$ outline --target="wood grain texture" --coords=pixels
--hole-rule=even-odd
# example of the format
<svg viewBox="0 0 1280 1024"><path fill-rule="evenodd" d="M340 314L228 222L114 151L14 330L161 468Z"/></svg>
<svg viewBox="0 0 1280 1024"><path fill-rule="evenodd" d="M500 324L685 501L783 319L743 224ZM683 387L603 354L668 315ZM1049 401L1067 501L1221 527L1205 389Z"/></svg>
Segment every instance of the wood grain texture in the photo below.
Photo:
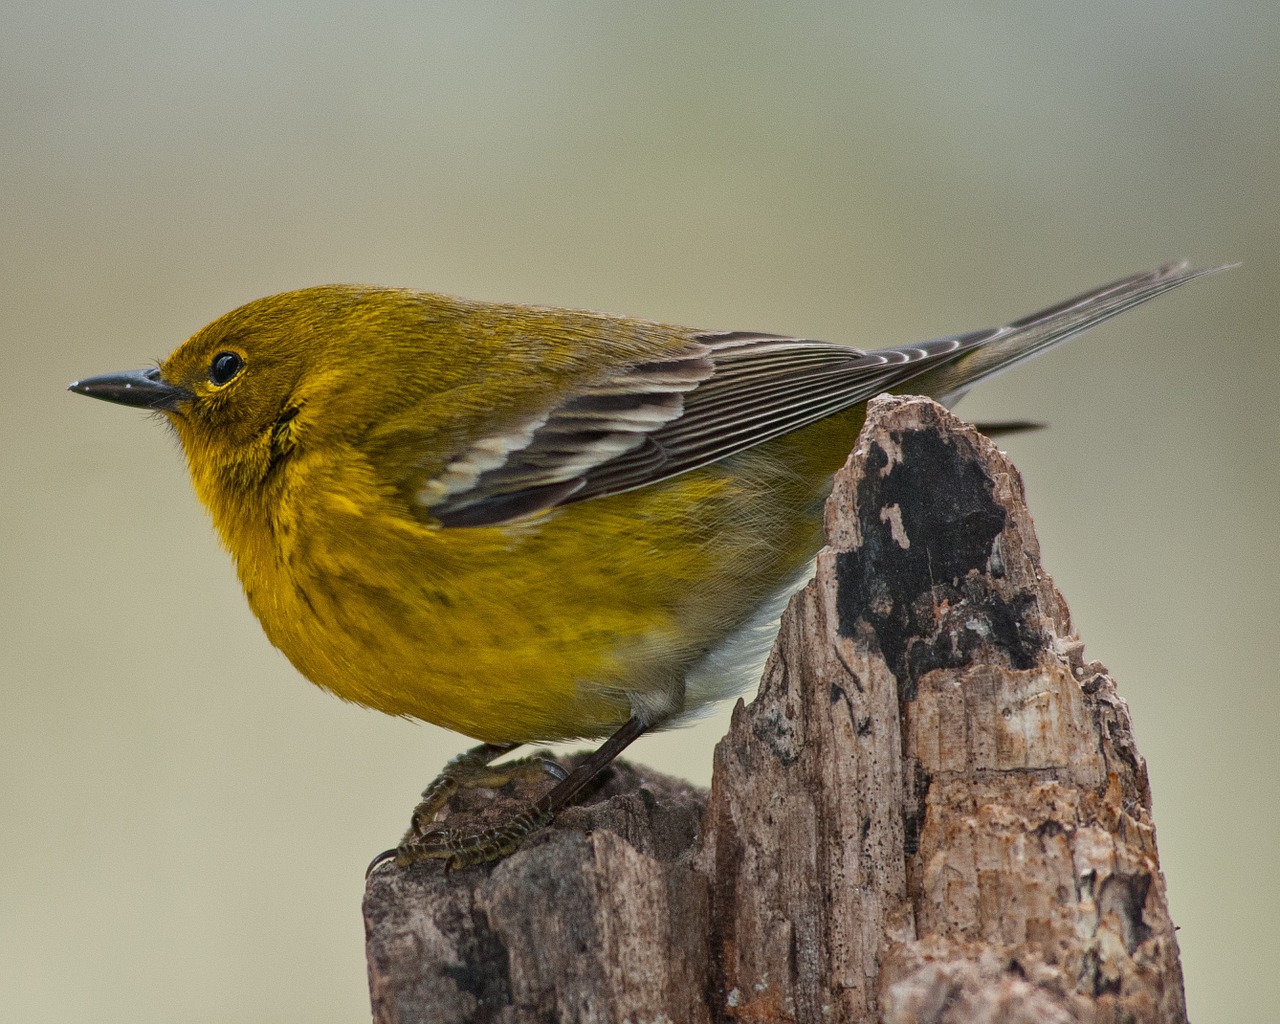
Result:
<svg viewBox="0 0 1280 1024"><path fill-rule="evenodd" d="M370 878L365 907L375 1021L810 1022L1184 1022L1181 970L1158 862L1146 768L1135 747L1127 708L1102 665L1085 662L1064 601L1043 568L1020 477L988 440L928 400L884 397L871 402L865 428L827 506L828 539L813 581L791 601L756 700L736 708L729 733L717 748L710 794L623 765L581 805L506 861L443 875L436 865L381 869ZM497 813L510 794L470 794L451 813Z"/></svg>

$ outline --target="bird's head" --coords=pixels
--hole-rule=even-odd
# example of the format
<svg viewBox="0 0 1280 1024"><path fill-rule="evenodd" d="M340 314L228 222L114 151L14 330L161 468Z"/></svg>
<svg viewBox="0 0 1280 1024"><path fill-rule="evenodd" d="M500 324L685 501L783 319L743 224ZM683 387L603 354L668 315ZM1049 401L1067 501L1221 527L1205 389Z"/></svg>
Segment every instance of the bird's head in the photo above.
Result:
<svg viewBox="0 0 1280 1024"><path fill-rule="evenodd" d="M299 451L333 442L354 442L368 429L372 417L383 416L406 394L421 395L428 381L411 380L424 370L421 337L438 314L425 293L358 286L321 286L258 299L219 318L186 341L157 367L87 378L69 385L77 393L162 413L174 427L182 443L198 490L207 501L215 500L214 490L231 489L248 494L262 485L282 460Z"/></svg>
<svg viewBox="0 0 1280 1024"><path fill-rule="evenodd" d="M180 346L157 367L100 376L74 382L71 391L160 413L172 424L181 440L199 490L206 481L221 480L228 486L244 489L267 478L274 462L287 452L293 440L292 424L300 411L295 394L308 366L307 325L298 322L286 295L253 302L211 323Z"/></svg>

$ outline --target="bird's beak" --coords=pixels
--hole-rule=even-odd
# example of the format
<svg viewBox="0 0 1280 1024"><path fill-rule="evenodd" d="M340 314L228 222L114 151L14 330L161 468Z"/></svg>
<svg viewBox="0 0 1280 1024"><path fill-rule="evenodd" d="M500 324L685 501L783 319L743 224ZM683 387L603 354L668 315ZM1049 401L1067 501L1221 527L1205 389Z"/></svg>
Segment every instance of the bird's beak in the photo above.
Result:
<svg viewBox="0 0 1280 1024"><path fill-rule="evenodd" d="M184 403L194 397L191 392L168 383L161 379L158 367L142 370L128 371L97 376L77 381L69 385L68 390L81 394L115 403L162 411L175 411Z"/></svg>

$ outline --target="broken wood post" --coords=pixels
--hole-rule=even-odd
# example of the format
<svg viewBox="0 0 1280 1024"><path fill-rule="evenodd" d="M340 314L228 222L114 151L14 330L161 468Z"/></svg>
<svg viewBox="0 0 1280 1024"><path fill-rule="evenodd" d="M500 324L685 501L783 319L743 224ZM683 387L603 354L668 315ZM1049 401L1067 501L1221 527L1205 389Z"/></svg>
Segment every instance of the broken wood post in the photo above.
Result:
<svg viewBox="0 0 1280 1024"><path fill-rule="evenodd" d="M711 793L627 765L505 861L444 874L439 865L385 866L371 875L364 901L373 1019L386 1024L499 1021L844 1022L1185 1022L1181 969L1157 855L1145 765L1135 747L1127 708L1102 665L1085 662L1065 604L1043 568L1019 473L987 439L926 398L874 399L854 453L835 481L816 577L790 603L756 700L736 706L729 734L717 747ZM465 792L449 813L494 814L528 795L519 779L496 796Z"/></svg>

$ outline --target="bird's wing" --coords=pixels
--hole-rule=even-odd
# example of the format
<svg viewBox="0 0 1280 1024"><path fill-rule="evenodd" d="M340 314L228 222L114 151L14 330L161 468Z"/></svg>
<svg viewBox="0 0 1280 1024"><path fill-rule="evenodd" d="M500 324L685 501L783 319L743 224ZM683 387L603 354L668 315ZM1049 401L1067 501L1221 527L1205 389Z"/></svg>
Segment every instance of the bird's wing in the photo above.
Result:
<svg viewBox="0 0 1280 1024"><path fill-rule="evenodd" d="M430 516L446 527L497 525L559 505L625 492L701 467L810 424L879 394L908 384L950 405L976 383L1189 280L1224 268L1189 270L1183 262L1124 278L1007 325L900 347L863 351L824 342L745 332L691 334L687 350L658 360L621 366L611 376L575 391L551 409L505 433L490 435L475 443L418 491L418 502Z"/></svg>
<svg viewBox="0 0 1280 1024"><path fill-rule="evenodd" d="M760 334L722 333L693 335L687 352L667 359L623 367L607 379L580 389L545 414L508 432L480 440L420 489L418 499L431 517L448 527L497 525L558 505L617 493L650 484L718 460L814 422L868 398L910 375L908 368L955 354L970 335L870 353L828 343Z"/></svg>

